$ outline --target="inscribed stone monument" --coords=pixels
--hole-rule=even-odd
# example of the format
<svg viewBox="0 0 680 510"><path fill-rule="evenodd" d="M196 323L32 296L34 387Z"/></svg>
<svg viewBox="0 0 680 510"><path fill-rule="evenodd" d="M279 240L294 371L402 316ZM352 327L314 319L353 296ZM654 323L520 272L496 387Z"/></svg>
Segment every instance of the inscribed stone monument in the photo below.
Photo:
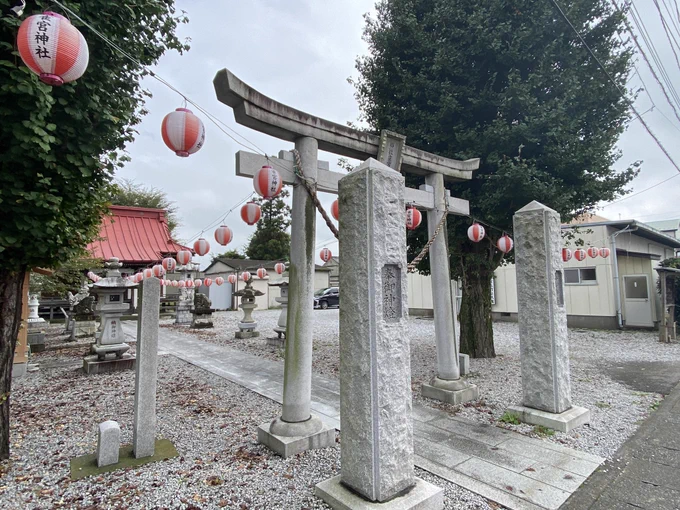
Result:
<svg viewBox="0 0 680 510"><path fill-rule="evenodd" d="M404 220L404 177L371 158L339 181L340 208L343 212L340 219L340 285L343 290L343 302L340 308L340 330L341 474L317 485L316 493L334 508L390 508L390 502L396 508L443 508L443 490L414 477L414 462L409 340L406 331L408 308L406 272L407 268Z"/></svg>
<svg viewBox="0 0 680 510"><path fill-rule="evenodd" d="M514 216L515 256L517 280L518 314L523 399L522 406L512 407L508 411L523 421L563 431L567 431L589 421L589 410L571 405L568 341L567 322L563 283L563 264L561 256L561 225L559 213L535 201L518 211Z"/></svg>

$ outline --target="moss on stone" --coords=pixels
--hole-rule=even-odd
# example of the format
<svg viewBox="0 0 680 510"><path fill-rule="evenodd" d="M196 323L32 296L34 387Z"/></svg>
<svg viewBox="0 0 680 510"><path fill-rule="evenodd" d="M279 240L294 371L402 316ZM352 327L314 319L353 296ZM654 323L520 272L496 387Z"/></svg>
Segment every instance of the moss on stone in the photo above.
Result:
<svg viewBox="0 0 680 510"><path fill-rule="evenodd" d="M97 467L97 457L96 453L74 458L70 461L70 476L72 480L76 480L91 476L126 468L139 466L153 462L156 462L176 457L178 454L173 444L167 439L161 439L155 441L155 456L139 458L134 457L132 445L122 446L119 451L119 463L102 467Z"/></svg>

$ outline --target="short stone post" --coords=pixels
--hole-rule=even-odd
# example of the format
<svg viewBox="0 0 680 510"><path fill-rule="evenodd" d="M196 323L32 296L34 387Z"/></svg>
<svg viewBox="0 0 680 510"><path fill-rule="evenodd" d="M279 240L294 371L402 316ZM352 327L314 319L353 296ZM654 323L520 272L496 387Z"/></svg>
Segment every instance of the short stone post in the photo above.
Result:
<svg viewBox="0 0 680 510"><path fill-rule="evenodd" d="M422 385L422 396L453 404L458 404L479 398L479 391L477 386L469 383L461 377L458 348L456 340L454 309L450 275L445 223L442 232L436 237L429 251L430 265L432 277L432 286L437 356L437 375L427 384ZM428 237L432 236L446 211L446 202L447 198L443 174L427 174L426 185L432 187L435 201L435 208L427 211Z"/></svg>
<svg viewBox="0 0 680 510"><path fill-rule="evenodd" d="M102 467L119 463L120 438L120 428L118 423L112 420L108 420L99 424L98 431L97 462L98 467Z"/></svg>
<svg viewBox="0 0 680 510"><path fill-rule="evenodd" d="M534 201L515 213L513 221L514 228L521 366L523 397L522 406L509 407L508 412L524 422L566 432L589 421L590 413L587 409L571 405L567 320L564 293L563 263L561 256L561 222L558 212Z"/></svg>
<svg viewBox="0 0 680 510"><path fill-rule="evenodd" d="M148 278L143 280L139 287L141 305L139 311L137 334L137 355L135 388L133 439L133 450L135 458L154 456L157 424L156 419L156 399L158 356L158 342L160 299L160 281L156 278Z"/></svg>
<svg viewBox="0 0 680 510"><path fill-rule="evenodd" d="M406 244L404 222L404 179L401 174L374 160L370 159L339 181L340 219L340 286L343 290L340 312L341 474L317 485L315 493L333 508L352 509L388 508L409 509L416 508L443 509L443 490L415 477L414 462L409 340L406 330L408 310Z"/></svg>

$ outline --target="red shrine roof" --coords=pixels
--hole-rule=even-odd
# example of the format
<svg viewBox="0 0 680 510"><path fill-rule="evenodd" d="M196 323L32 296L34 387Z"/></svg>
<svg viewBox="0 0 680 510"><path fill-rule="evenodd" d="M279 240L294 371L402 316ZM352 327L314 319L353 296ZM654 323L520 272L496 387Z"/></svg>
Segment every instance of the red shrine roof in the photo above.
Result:
<svg viewBox="0 0 680 510"><path fill-rule="evenodd" d="M91 243L87 247L94 257L106 260L112 257L118 257L124 265L145 265L158 264L165 256L173 256L181 249L192 250L173 241L170 236L164 210L158 209L112 205L110 209L111 214L103 217L99 232L99 238Z"/></svg>

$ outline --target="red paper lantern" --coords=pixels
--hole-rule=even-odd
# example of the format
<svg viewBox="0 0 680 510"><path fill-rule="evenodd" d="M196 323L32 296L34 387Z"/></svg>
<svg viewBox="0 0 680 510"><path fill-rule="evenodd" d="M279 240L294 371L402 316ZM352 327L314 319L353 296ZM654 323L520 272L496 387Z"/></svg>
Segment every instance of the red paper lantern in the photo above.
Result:
<svg viewBox="0 0 680 510"><path fill-rule="evenodd" d="M337 199L332 203L331 208L331 213L333 217L336 221L339 221L339 200Z"/></svg>
<svg viewBox="0 0 680 510"><path fill-rule="evenodd" d="M162 262L162 266L165 270L165 271L169 273L174 271L176 266L176 260L170 257L166 257L168 258L164 258Z"/></svg>
<svg viewBox="0 0 680 510"><path fill-rule="evenodd" d="M265 165L259 170L255 174L253 178L254 188L257 193L264 198L269 199L276 197L280 192L283 184L279 172L269 165Z"/></svg>
<svg viewBox="0 0 680 510"><path fill-rule="evenodd" d="M331 259L332 255L331 251L327 248L323 248L320 253L320 257L322 261L327 262Z"/></svg>
<svg viewBox="0 0 680 510"><path fill-rule="evenodd" d="M275 271L280 275L284 273L286 268L284 263L283 263L280 262L275 265Z"/></svg>
<svg viewBox="0 0 680 510"><path fill-rule="evenodd" d="M575 249L574 255L577 260L578 261L584 261L587 255L585 250L581 249L577 249L576 251Z"/></svg>
<svg viewBox="0 0 680 510"><path fill-rule="evenodd" d="M215 282L216 285L221 286L224 282L224 278L222 277L216 277Z"/></svg>
<svg viewBox="0 0 680 510"><path fill-rule="evenodd" d="M572 257L572 252L571 250L567 248L563 248L562 251L562 258L563 262L568 262Z"/></svg>
<svg viewBox="0 0 680 510"><path fill-rule="evenodd" d="M178 287L181 288L185 288L186 286L186 284L184 280L179 280L178 283Z"/></svg>
<svg viewBox="0 0 680 510"><path fill-rule="evenodd" d="M208 253L210 249L210 246L208 242L205 238L199 238L196 242L195 240L193 247L194 247L194 251L200 256L202 256Z"/></svg>
<svg viewBox="0 0 680 510"><path fill-rule="evenodd" d="M203 284L207 287L209 287L211 286L213 282L211 278L206 278L203 280Z"/></svg>
<svg viewBox="0 0 680 510"><path fill-rule="evenodd" d="M164 279L163 281L165 286L172 286L172 281L168 279Z"/></svg>
<svg viewBox="0 0 680 510"><path fill-rule="evenodd" d="M250 280L251 279L251 275L250 272L246 271L245 271L241 273L241 277L244 282L246 282Z"/></svg>
<svg viewBox="0 0 680 510"><path fill-rule="evenodd" d="M144 274L141 272L137 273L136 273L134 277L135 279L135 283L140 283L144 278Z"/></svg>
<svg viewBox="0 0 680 510"><path fill-rule="evenodd" d="M412 206L406 209L406 227L410 230L414 230L421 224L422 220L422 216L421 212L417 209Z"/></svg>
<svg viewBox="0 0 680 510"><path fill-rule="evenodd" d="M214 236L216 240L220 245L225 246L233 240L233 235L232 231L228 226L222 225L215 230Z"/></svg>
<svg viewBox="0 0 680 510"><path fill-rule="evenodd" d="M179 250L181 251L177 252L176 258L177 262L181 265L186 265L190 263L192 258L192 253L188 250Z"/></svg>
<svg viewBox="0 0 680 510"><path fill-rule="evenodd" d="M194 282L192 279L188 279L186 280L185 281L185 288L193 288L194 286Z"/></svg>
<svg viewBox="0 0 680 510"><path fill-rule="evenodd" d="M485 236L485 230L483 226L477 223L473 223L468 229L467 234L469 239L474 242L480 242Z"/></svg>
<svg viewBox="0 0 680 510"><path fill-rule="evenodd" d="M610 249L605 247L604 247L600 249L600 255L605 259L609 257L610 253Z"/></svg>
<svg viewBox="0 0 680 510"><path fill-rule="evenodd" d="M200 150L205 140L205 130L202 121L189 110L184 108L177 108L175 111L170 113L163 119L161 128L163 140L168 147L175 152L177 156L186 157Z"/></svg>
<svg viewBox="0 0 680 510"><path fill-rule="evenodd" d="M87 68L89 57L89 52L87 44L82 34L63 16L46 10L43 14L34 15L25 19L20 26L17 39L17 44L22 61L35 73L39 75L39 79L49 85L58 86L75 80L81 77Z"/></svg>
<svg viewBox="0 0 680 510"><path fill-rule="evenodd" d="M177 280L173 280L171 283L172 287L177 287L179 286L179 282Z"/></svg>
<svg viewBox="0 0 680 510"><path fill-rule="evenodd" d="M147 268L143 270L143 277L144 279L153 277L154 276L153 271L153 269L149 268Z"/></svg>
<svg viewBox="0 0 680 510"><path fill-rule="evenodd" d="M507 235L503 235L497 242L497 248L502 252L506 254L510 252L513 248L513 240Z"/></svg>
<svg viewBox="0 0 680 510"><path fill-rule="evenodd" d="M235 285L237 282L237 275L235 274L230 274L227 279L228 281L231 285Z"/></svg>
<svg viewBox="0 0 680 510"><path fill-rule="evenodd" d="M203 283L204 282L200 279L195 279L193 283L196 288L200 288Z"/></svg>
<svg viewBox="0 0 680 510"><path fill-rule="evenodd" d="M158 280L160 281L160 285L163 286L165 285L165 280L163 279Z"/></svg>
<svg viewBox="0 0 680 510"><path fill-rule="evenodd" d="M600 252L598 248L596 247L592 247L592 246L588 248L587 253L589 257L593 258L597 258L600 254Z"/></svg>
<svg viewBox="0 0 680 510"><path fill-rule="evenodd" d="M258 278L263 279L267 276L267 272L266 269L261 267L262 268L258 268L257 273Z"/></svg>
<svg viewBox="0 0 680 510"><path fill-rule="evenodd" d="M259 205L253 202L248 202L242 206L241 211L241 219L249 225L253 225L258 222L261 216L261 209Z"/></svg>
<svg viewBox="0 0 680 510"><path fill-rule="evenodd" d="M165 274L165 270L162 265L158 264L152 267L153 276L160 278Z"/></svg>

